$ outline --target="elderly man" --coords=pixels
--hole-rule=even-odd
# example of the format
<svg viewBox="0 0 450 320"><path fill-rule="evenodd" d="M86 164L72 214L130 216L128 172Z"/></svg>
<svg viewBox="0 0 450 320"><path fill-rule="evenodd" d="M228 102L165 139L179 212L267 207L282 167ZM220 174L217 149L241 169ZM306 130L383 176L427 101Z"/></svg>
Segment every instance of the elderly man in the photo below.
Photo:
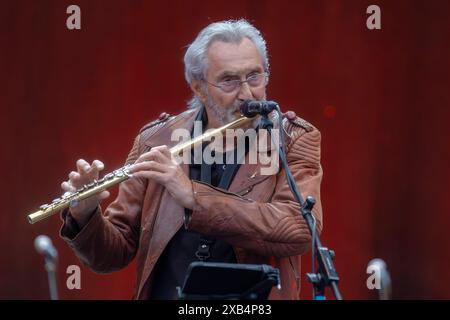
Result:
<svg viewBox="0 0 450 320"><path fill-rule="evenodd" d="M283 169L271 175L261 175L258 164L243 163L239 165L179 164L171 158L168 147L174 145L170 134L181 127L192 131L194 120L202 121L204 129L217 128L239 117L239 108L245 100L266 100L269 66L266 44L259 31L245 20L214 22L200 32L185 54L185 76L194 94L187 111L177 116L170 117L166 115L144 127L136 138L126 163L131 165L132 178L121 184L117 198L103 213L98 203L109 195L108 190L83 201L62 213L63 225L60 233L83 262L96 272L107 273L123 268L136 256L137 260L137 282L135 299L176 299L176 286L181 286L189 264L195 260L234 263L269 264L279 268L282 288L271 290L269 299L298 299L300 288L300 256L310 248L311 240L308 228L288 187ZM283 121L283 129L286 133L286 153L291 170L304 196L311 195L318 201L313 211L319 232L323 226L320 199L320 186L322 175L320 160L320 134L317 129L291 112ZM99 171L103 170L103 164L97 159L90 164L81 159L76 163L77 169L69 174L69 180L62 183L63 190L71 191L98 178Z"/></svg>

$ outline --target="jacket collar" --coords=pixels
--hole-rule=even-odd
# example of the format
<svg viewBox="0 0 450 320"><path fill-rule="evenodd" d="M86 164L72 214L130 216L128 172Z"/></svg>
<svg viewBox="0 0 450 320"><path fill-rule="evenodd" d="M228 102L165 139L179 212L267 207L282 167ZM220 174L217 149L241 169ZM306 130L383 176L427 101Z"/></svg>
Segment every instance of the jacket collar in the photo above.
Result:
<svg viewBox="0 0 450 320"><path fill-rule="evenodd" d="M202 116L203 108L197 108L195 109L190 109L182 113L171 120L147 140L144 144L148 147L153 147L161 145L166 145L170 148L178 143L170 140L173 131L179 128L183 128L191 132L193 131L194 123L196 119L204 118ZM249 164L248 153L247 155L245 161L240 167L230 186L229 191L235 193L239 194L270 177L270 175L261 175L261 169L262 167L259 161L254 164ZM278 115L273 111L270 117L274 124L274 129L278 129ZM269 141L266 149L257 151L260 152L265 152L270 149L272 153L278 151L273 149ZM183 171L187 174L189 174L189 165L185 164L182 164Z"/></svg>

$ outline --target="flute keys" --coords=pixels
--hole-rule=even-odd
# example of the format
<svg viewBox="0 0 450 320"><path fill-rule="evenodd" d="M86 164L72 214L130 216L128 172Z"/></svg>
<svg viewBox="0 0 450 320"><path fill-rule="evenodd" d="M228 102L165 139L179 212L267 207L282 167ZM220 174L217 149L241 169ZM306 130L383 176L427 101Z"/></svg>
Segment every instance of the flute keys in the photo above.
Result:
<svg viewBox="0 0 450 320"><path fill-rule="evenodd" d="M103 179L106 180L110 180L114 178L114 173L110 173L106 175L106 177L105 175Z"/></svg>
<svg viewBox="0 0 450 320"><path fill-rule="evenodd" d="M125 174L121 171L118 172L114 175L117 177L123 177L124 175Z"/></svg>
<svg viewBox="0 0 450 320"><path fill-rule="evenodd" d="M69 191L66 191L62 196L63 199L69 198L73 193Z"/></svg>

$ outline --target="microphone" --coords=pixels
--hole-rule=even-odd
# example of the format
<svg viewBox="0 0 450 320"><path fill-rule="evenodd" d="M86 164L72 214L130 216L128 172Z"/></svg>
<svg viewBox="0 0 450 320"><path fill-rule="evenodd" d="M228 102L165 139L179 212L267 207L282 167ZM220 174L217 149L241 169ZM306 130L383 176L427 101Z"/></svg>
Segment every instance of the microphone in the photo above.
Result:
<svg viewBox="0 0 450 320"><path fill-rule="evenodd" d="M273 101L261 101L251 100L247 100L241 105L240 110L242 115L247 117L250 118L254 117L259 114L264 116L277 109L278 103L277 103Z"/></svg>
<svg viewBox="0 0 450 320"><path fill-rule="evenodd" d="M45 269L47 272L48 281L50 296L51 300L58 300L58 288L57 284L56 275L57 260L58 254L56 249L53 245L51 240L48 236L44 235L40 235L35 238L34 244L36 249L38 253L44 255L45 259Z"/></svg>
<svg viewBox="0 0 450 320"><path fill-rule="evenodd" d="M42 254L47 258L54 260L56 259L58 255L57 251L53 245L51 240L48 236L44 235L39 235L39 236L35 238L34 244L36 249L38 253Z"/></svg>
<svg viewBox="0 0 450 320"><path fill-rule="evenodd" d="M391 278L389 273L387 269L387 266L384 260L377 258L371 260L368 265L367 270L374 271L380 276L379 281L380 281L379 296L379 300L390 300L392 291L391 284Z"/></svg>

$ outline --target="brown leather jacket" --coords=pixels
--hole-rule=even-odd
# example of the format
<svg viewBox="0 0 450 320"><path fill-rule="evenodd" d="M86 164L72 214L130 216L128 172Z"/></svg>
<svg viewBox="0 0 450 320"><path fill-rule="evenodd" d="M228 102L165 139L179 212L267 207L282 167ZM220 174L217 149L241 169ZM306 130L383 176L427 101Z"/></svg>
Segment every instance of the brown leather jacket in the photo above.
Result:
<svg viewBox="0 0 450 320"><path fill-rule="evenodd" d="M307 225L299 213L299 205L295 202L286 182L284 171L280 170L277 175L260 175L259 164L250 164L246 161L239 169L228 191L195 181L192 181L196 205L187 228L227 241L232 245L239 263L270 264L280 269L282 290L273 287L269 299L299 299L300 285L300 256L310 249L311 239ZM151 181L132 178L120 184L118 196L103 213L98 208L82 231L74 233L66 211L61 215L64 223L61 229L61 235L84 263L94 271L100 273L107 273L124 268L136 255L137 261L137 277L135 299L146 299L152 284L152 271L165 246L184 223L184 209L173 200L168 192L160 185ZM320 163L320 131L298 117L294 120L284 119L283 124L288 135L287 148L287 158L291 169L304 198L309 194L315 197L317 202L313 210L319 232L322 228L322 212L320 198L320 185L322 177L322 169ZM136 138L126 163L132 163L144 152L153 146L174 144L170 139L172 131L177 128L192 128L198 110L193 109L174 117L152 123L144 128ZM183 163L183 168L187 174L189 165Z"/></svg>

